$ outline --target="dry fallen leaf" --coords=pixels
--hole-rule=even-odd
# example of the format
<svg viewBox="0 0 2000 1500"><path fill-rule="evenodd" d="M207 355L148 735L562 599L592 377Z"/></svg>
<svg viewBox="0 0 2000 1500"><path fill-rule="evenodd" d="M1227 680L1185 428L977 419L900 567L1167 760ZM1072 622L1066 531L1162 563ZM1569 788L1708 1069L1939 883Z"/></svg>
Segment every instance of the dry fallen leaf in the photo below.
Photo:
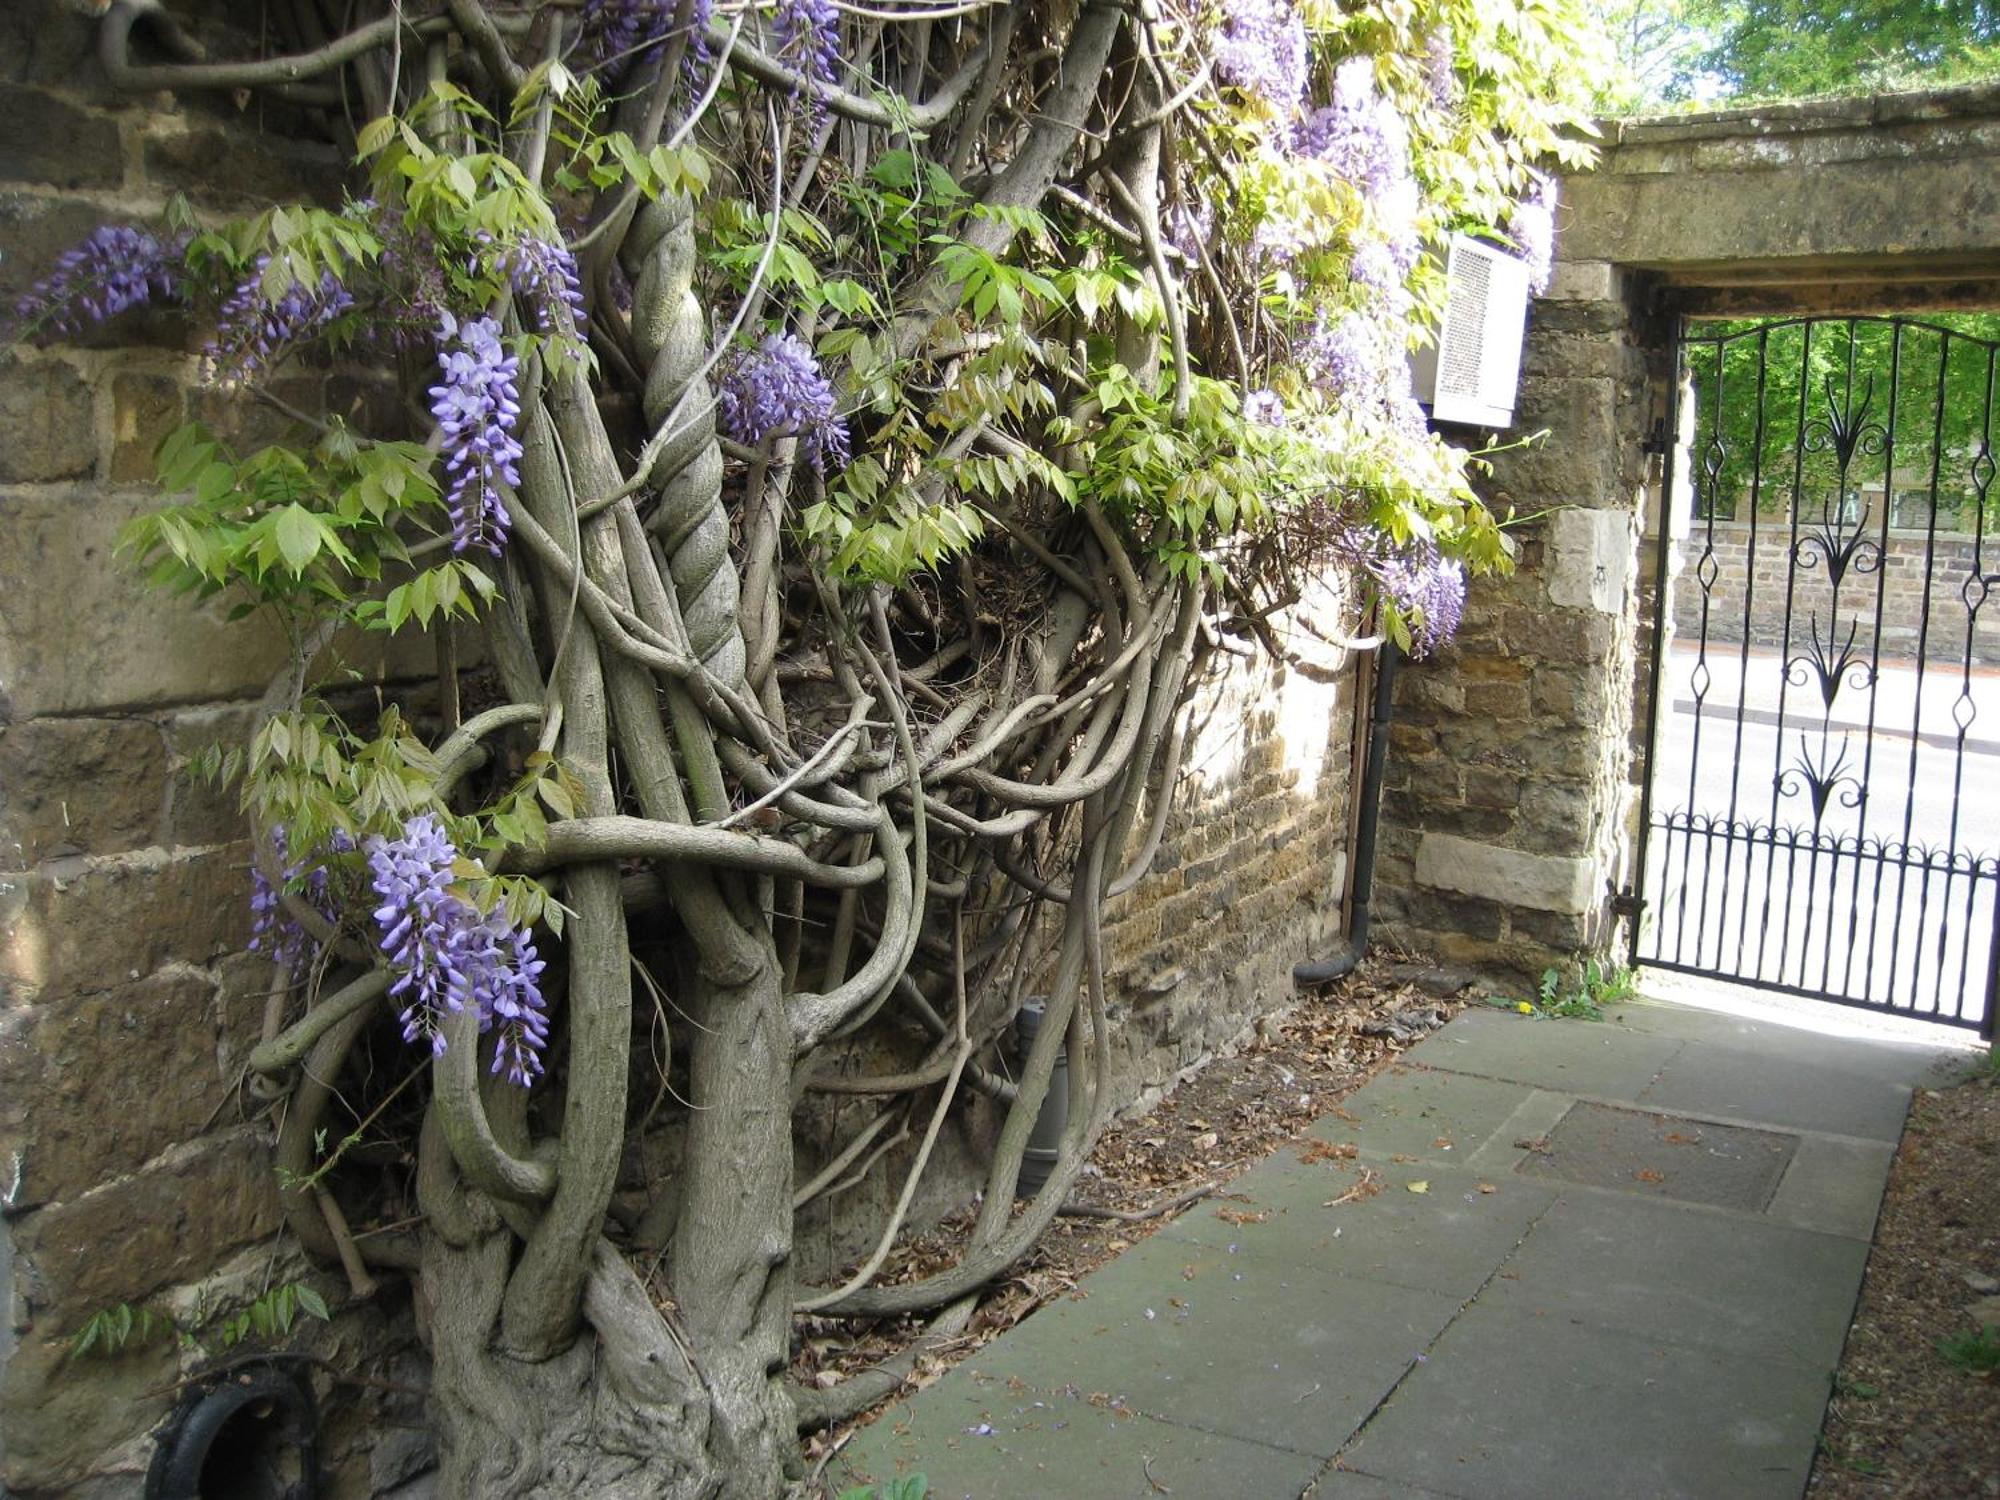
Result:
<svg viewBox="0 0 2000 1500"><path fill-rule="evenodd" d="M1420 1194L1427 1194L1429 1190L1429 1184L1427 1180L1416 1180L1405 1184L1408 1192Z"/></svg>
<svg viewBox="0 0 2000 1500"><path fill-rule="evenodd" d="M1482 1194L1492 1194L1497 1192L1497 1186L1490 1182L1480 1182L1478 1185L1478 1191Z"/></svg>
<svg viewBox="0 0 2000 1500"><path fill-rule="evenodd" d="M1642 1168L1635 1173L1636 1180L1646 1183L1658 1183L1663 1181L1663 1174L1656 1170L1649 1168Z"/></svg>

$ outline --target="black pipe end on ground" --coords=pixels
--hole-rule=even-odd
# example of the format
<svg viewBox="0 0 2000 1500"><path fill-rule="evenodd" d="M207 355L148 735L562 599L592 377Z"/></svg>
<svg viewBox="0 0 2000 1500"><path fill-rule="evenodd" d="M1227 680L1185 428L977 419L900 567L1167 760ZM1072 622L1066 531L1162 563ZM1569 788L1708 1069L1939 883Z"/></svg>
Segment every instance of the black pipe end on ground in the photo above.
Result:
<svg viewBox="0 0 2000 1500"><path fill-rule="evenodd" d="M1358 948L1348 944L1326 958L1298 964L1291 970L1294 986L1303 987L1324 984L1352 973L1359 964L1362 955Z"/></svg>
<svg viewBox="0 0 2000 1500"><path fill-rule="evenodd" d="M273 1359L232 1367L191 1390L162 1430L144 1490L145 1500L314 1500L320 1492L316 1403L304 1371Z"/></svg>

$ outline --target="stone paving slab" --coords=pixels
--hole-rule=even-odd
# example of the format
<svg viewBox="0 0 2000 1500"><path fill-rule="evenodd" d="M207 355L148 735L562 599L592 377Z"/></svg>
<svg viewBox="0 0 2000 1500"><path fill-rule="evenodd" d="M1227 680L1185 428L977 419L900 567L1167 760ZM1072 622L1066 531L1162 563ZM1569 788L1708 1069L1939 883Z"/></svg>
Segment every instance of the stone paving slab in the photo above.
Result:
<svg viewBox="0 0 2000 1500"><path fill-rule="evenodd" d="M1145 1417L1127 1408L1092 1404L1084 1394L1058 1385L1031 1386L986 1375L977 1357L860 1431L828 1468L836 1490L922 1472L933 1500L1053 1500L1057 1497L1102 1497L1106 1500L1158 1500L1162 1484L1179 1500L1221 1500L1299 1496L1323 1464L1320 1459Z"/></svg>
<svg viewBox="0 0 2000 1500"><path fill-rule="evenodd" d="M1775 1041L1781 1058L1774 1058L1771 1050L1688 1041L1663 1066L1658 1077L1639 1092L1635 1101L1647 1107L1893 1143L1899 1140L1910 1097L1910 1087L1846 1069L1827 1068L1795 1057L1789 1038Z"/></svg>
<svg viewBox="0 0 2000 1500"><path fill-rule="evenodd" d="M1767 1055L1774 1051L1797 1062L1837 1072L1847 1072L1908 1088L1941 1083L1963 1064L1964 1049L1933 1043L1826 1035L1772 1020L1756 1019L1701 1008L1639 999L1606 1009L1606 1023L1661 1036Z"/></svg>
<svg viewBox="0 0 2000 1500"><path fill-rule="evenodd" d="M1801 1137L1800 1145L1766 1212L1769 1218L1800 1228L1812 1229L1870 1242L1896 1148L1895 1143L1858 1141L1808 1134Z"/></svg>
<svg viewBox="0 0 2000 1500"><path fill-rule="evenodd" d="M1300 1160L1292 1150L1284 1151L1230 1183L1231 1197L1212 1209L1202 1204L1164 1228L1156 1238L1251 1251L1351 1277L1429 1290L1468 1301L1558 1195L1552 1186L1517 1178L1486 1179L1473 1172L1432 1163L1374 1164L1379 1191L1370 1198L1334 1207L1325 1206L1360 1182L1358 1164ZM1269 1214L1260 1221L1232 1223L1217 1214Z"/></svg>
<svg viewBox="0 0 2000 1500"><path fill-rule="evenodd" d="M1513 1117L1534 1097L1536 1090L1525 1084L1493 1080L1468 1074L1399 1064L1391 1067L1343 1103L1338 1113L1324 1115L1306 1130L1307 1137L1333 1144L1353 1143L1370 1158L1401 1155L1461 1164L1486 1142L1502 1134Z"/></svg>
<svg viewBox="0 0 2000 1500"><path fill-rule="evenodd" d="M1524 1315L1474 1305L1456 1320L1423 1363L1368 1425L1342 1459L1374 1475L1482 1500L1769 1500L1803 1492L1831 1379L1826 1368L1683 1347L1574 1321L1560 1314Z"/></svg>
<svg viewBox="0 0 2000 1500"><path fill-rule="evenodd" d="M1249 1247L1213 1248L1160 1235L1149 1239L1081 1282L1082 1296L1060 1298L982 1354L979 1368L987 1375L1028 1384L1064 1383L1117 1401L1137 1412L1238 1438L1330 1459L1460 1310L1465 1297L1345 1277Z"/></svg>
<svg viewBox="0 0 2000 1500"><path fill-rule="evenodd" d="M1931 1080L1938 1049L1852 1044L1675 1008L1634 1007L1634 1024L1541 1021L1494 1010L1466 1012L1316 1123L1302 1141L1248 1171L1050 1305L856 1436L834 1469L849 1481L922 1471L946 1500L1173 1495L1179 1500L1570 1500L1781 1500L1801 1494L1911 1084ZM1652 1196L1622 1157L1584 1185L1522 1173L1523 1141L1548 1136L1571 1111L1605 1106L1663 1117L1660 1139L1734 1140L1701 1124L1743 1126L1797 1140L1781 1179L1729 1208ZM1380 1191L1334 1207L1367 1170Z"/></svg>
<svg viewBox="0 0 2000 1500"><path fill-rule="evenodd" d="M1525 1017L1505 1010L1469 1010L1404 1055L1405 1064L1462 1072L1561 1092L1635 1102L1660 1073L1689 1044L1679 1039L1598 1022L1564 1021Z"/></svg>
<svg viewBox="0 0 2000 1500"><path fill-rule="evenodd" d="M1323 1474L1310 1492L1311 1500L1463 1500L1446 1492L1385 1480L1356 1470L1334 1470Z"/></svg>
<svg viewBox="0 0 2000 1500"><path fill-rule="evenodd" d="M1474 1304L1524 1316L1546 1315L1718 1352L1781 1359L1829 1371L1837 1364L1868 1250L1864 1242L1777 1225L1756 1217L1603 1193L1566 1195L1539 1218L1532 1232Z"/></svg>

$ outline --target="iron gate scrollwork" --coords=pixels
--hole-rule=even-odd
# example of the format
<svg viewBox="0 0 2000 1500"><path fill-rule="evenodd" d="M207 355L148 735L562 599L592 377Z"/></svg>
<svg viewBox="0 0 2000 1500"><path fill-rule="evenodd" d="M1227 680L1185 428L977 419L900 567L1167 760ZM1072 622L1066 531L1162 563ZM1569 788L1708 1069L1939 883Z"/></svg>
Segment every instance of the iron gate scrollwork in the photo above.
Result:
<svg viewBox="0 0 2000 1500"><path fill-rule="evenodd" d="M1966 315L1932 321L1857 317L1691 325L1682 333L1683 400L1694 404L1684 490L1668 489L1678 524L1661 526L1647 765L1638 856L1643 916L1633 927L1634 962L1992 1030L2000 950L2000 614L1987 600L2000 581L2000 493L1994 452L2000 315Z"/></svg>

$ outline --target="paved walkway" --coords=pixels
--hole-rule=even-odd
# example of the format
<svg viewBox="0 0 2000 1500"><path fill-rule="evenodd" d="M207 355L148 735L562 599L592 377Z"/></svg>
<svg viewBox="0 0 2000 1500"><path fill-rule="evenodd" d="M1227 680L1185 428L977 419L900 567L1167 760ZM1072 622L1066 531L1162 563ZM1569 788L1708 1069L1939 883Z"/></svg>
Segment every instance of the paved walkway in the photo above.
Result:
<svg viewBox="0 0 2000 1500"><path fill-rule="evenodd" d="M1306 1139L1236 1178L1233 1198L1202 1202L857 1435L832 1466L841 1485L924 1472L936 1500L1154 1500L1424 1500L1652 1500L1759 1500L1800 1495L1862 1274L1880 1195L1914 1084L1937 1080L1941 1048L1841 1039L1689 1008L1637 1003L1606 1024L1535 1020L1489 1009L1464 1014L1314 1125Z"/></svg>

